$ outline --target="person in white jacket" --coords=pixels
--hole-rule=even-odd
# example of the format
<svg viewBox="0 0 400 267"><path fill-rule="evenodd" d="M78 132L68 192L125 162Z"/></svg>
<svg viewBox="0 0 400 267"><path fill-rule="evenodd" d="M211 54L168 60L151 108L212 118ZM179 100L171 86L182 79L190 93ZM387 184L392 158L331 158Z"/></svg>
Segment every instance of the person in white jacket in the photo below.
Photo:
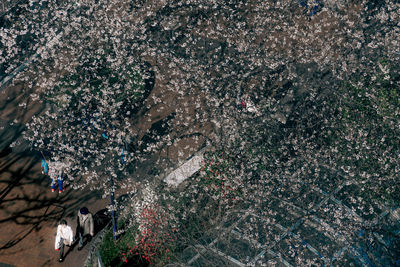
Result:
<svg viewBox="0 0 400 267"><path fill-rule="evenodd" d="M65 220L61 220L60 224L58 225L56 238L55 243L55 250L60 251L60 255L59 262L62 262L64 259L64 245L71 246L73 242L73 233L72 229L67 223Z"/></svg>

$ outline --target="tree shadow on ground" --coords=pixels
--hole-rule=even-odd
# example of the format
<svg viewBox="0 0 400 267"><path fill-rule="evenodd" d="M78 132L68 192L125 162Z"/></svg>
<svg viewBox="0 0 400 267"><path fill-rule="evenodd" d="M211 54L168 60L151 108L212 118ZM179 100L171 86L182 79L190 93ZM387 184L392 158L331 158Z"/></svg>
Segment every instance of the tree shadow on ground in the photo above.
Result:
<svg viewBox="0 0 400 267"><path fill-rule="evenodd" d="M7 241L3 235L4 243L0 245L0 252L13 247L36 231L39 231L44 223L56 224L62 218L74 213L77 208L82 205L95 196L97 192L92 192L77 197L75 193L71 190L67 190L61 194L50 192L50 178L41 174L38 167L40 159L35 153L27 151L19 154L9 153L0 158L0 229L6 230L9 237Z"/></svg>

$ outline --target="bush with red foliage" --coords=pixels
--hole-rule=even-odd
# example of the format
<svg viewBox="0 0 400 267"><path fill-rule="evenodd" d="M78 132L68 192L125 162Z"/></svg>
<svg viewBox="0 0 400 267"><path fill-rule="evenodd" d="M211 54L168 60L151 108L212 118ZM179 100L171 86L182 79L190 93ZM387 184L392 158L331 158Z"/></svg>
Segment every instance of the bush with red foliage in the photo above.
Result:
<svg viewBox="0 0 400 267"><path fill-rule="evenodd" d="M168 216L164 210L160 206L156 205L151 206L149 205L143 208L138 219L139 223L139 232L136 238L136 244L128 244L129 250L121 255L124 262L133 264L134 263L153 264L161 262L165 260L169 260L172 248L176 240L173 235L174 229L171 227Z"/></svg>

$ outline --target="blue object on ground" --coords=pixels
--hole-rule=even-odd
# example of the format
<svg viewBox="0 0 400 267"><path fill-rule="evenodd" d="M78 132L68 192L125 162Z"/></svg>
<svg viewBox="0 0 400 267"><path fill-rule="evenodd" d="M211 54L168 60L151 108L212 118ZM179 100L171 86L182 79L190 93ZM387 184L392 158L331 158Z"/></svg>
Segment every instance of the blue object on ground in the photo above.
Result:
<svg viewBox="0 0 400 267"><path fill-rule="evenodd" d="M103 132L102 136L106 139L110 138L106 135L106 133Z"/></svg>
<svg viewBox="0 0 400 267"><path fill-rule="evenodd" d="M313 2L315 3L309 15L310 17L316 14L317 14L318 10L320 6L320 0L319 2L318 0ZM303 0L298 0L298 3L303 7L306 9L310 8L309 7L307 1Z"/></svg>
<svg viewBox="0 0 400 267"><path fill-rule="evenodd" d="M306 2L302 0L298 0L299 4L303 7L308 8L308 6Z"/></svg>
<svg viewBox="0 0 400 267"><path fill-rule="evenodd" d="M318 5L315 5L313 8L313 9L310 14L310 16L312 16L316 14L318 9Z"/></svg>
<svg viewBox="0 0 400 267"><path fill-rule="evenodd" d="M125 153L124 148L122 148L122 151L120 157L121 155L121 164L125 164L125 158L124 151Z"/></svg>

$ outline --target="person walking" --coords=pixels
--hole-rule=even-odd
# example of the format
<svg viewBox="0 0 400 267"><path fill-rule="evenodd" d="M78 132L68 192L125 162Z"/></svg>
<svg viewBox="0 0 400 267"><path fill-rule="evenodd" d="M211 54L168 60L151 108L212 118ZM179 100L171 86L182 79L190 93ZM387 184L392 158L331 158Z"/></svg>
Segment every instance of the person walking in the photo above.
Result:
<svg viewBox="0 0 400 267"><path fill-rule="evenodd" d="M50 164L49 173L51 180L51 188L52 192L55 192L56 184L57 183L58 183L59 193L61 193L64 191L63 184L63 173L62 166L57 162L51 162Z"/></svg>
<svg viewBox="0 0 400 267"><path fill-rule="evenodd" d="M60 256L58 261L61 262L64 260L64 245L71 246L73 242L73 233L72 228L68 225L67 224L66 220L61 220L61 221L57 228L57 231L55 243L55 249L60 252Z"/></svg>
<svg viewBox="0 0 400 267"><path fill-rule="evenodd" d="M83 207L78 211L77 222L77 236L79 239L79 243L78 250L82 250L84 243L84 238L86 238L89 243L94 235L94 226L93 217L91 213L89 211L87 207Z"/></svg>

